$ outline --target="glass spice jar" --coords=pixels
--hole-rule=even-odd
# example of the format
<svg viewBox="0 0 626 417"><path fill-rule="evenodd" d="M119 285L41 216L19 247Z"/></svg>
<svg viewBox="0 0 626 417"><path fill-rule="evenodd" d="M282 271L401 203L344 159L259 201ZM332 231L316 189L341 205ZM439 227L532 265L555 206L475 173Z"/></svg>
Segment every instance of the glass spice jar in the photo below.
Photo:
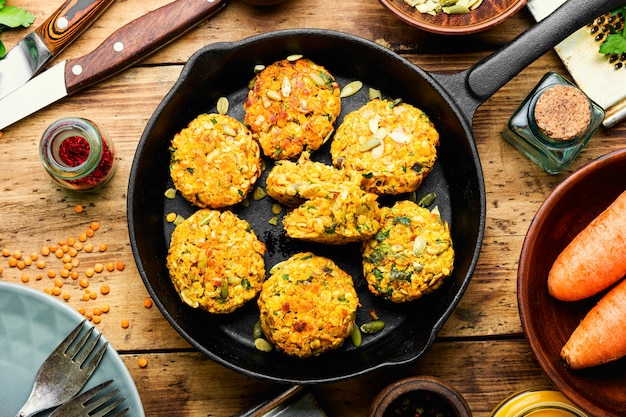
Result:
<svg viewBox="0 0 626 417"><path fill-rule="evenodd" d="M79 191L93 190L107 183L114 174L116 167L116 163L113 144L109 136L98 126L92 121L81 118L65 118L56 121L49 126L43 134L40 142L39 151L41 160L49 175L58 183L68 189Z"/></svg>
<svg viewBox="0 0 626 417"><path fill-rule="evenodd" d="M548 72L514 113L502 132L502 137L550 174L557 174L570 165L587 143L604 119L605 111L572 83L556 72Z"/></svg>
<svg viewBox="0 0 626 417"><path fill-rule="evenodd" d="M550 387L538 387L519 392L512 395L500 403L491 413L489 417L587 417L587 414L579 409L560 392Z"/></svg>

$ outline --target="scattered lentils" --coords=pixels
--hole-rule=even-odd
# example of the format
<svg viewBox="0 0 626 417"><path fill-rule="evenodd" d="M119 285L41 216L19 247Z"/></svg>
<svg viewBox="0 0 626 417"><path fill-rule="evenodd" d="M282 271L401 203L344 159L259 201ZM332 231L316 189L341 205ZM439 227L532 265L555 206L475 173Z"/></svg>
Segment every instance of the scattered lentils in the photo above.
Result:
<svg viewBox="0 0 626 417"><path fill-rule="evenodd" d="M70 302L72 295L65 285L69 283L66 279L76 280L76 287L84 290L83 294L77 299L85 301L97 300L98 292L89 289L89 279L97 273L106 272L123 271L125 267L124 261L112 261L105 263L97 262L81 271L76 269L80 265L80 261L77 257L80 252L90 253L96 251L103 252L107 251L107 244L103 243L95 245L89 241L101 227L100 223L92 221L84 231L75 236L71 236L57 242L41 246L39 250L28 253L20 250L12 250L3 247L0 252L10 267L23 271L18 278L25 285L33 279L40 282L45 276L52 281L42 290L47 294L58 297L66 302ZM80 305L76 310L87 319L96 324L101 322L101 315L110 311L109 305L105 304L90 311ZM103 295L109 294L111 289L108 284L102 284L99 292ZM78 203L74 208L75 213L83 213L84 207ZM129 320L122 320L122 327L127 328L129 324ZM152 300L144 300L144 306L149 309L148 303L152 304ZM56 258L62 267L52 267ZM41 272L28 273L31 266ZM0 265L0 276L4 271ZM55 256L51 259L47 259L51 254Z"/></svg>
<svg viewBox="0 0 626 417"><path fill-rule="evenodd" d="M138 366L141 368L145 368L148 364L147 358L143 358L143 357L138 359Z"/></svg>

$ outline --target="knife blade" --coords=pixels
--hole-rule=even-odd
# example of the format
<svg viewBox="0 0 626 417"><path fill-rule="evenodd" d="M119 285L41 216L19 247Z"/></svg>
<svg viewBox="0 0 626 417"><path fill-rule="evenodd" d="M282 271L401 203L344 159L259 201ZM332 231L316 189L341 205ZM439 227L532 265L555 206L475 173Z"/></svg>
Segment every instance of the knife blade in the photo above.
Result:
<svg viewBox="0 0 626 417"><path fill-rule="evenodd" d="M14 46L0 62L0 99L26 82L39 72L56 56L60 53L86 29L112 4L114 0L66 0L58 9L39 26Z"/></svg>
<svg viewBox="0 0 626 417"><path fill-rule="evenodd" d="M187 32L203 20L218 12L226 5L228 0L177 0L150 12L134 20L117 30L93 51L81 57L63 61L43 72L0 100L0 130L57 101L104 80L131 66Z"/></svg>

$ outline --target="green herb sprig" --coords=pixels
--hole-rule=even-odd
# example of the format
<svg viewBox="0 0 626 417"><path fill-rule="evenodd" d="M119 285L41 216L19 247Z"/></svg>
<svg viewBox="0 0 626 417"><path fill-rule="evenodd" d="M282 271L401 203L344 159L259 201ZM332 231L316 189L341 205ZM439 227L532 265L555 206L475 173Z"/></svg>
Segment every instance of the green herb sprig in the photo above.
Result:
<svg viewBox="0 0 626 417"><path fill-rule="evenodd" d="M7 0L0 0L0 34L7 29L17 28L18 27L28 27L33 23L35 18L34 15L24 9L18 7L5 5ZM0 59L4 57L6 53L6 47L0 39Z"/></svg>
<svg viewBox="0 0 626 417"><path fill-rule="evenodd" d="M621 54L626 52L626 25L619 31L611 31L607 36L605 40L601 45L599 49L599 53L606 55L612 55ZM622 17L626 17L626 5L625 5L610 13L613 15L621 15Z"/></svg>

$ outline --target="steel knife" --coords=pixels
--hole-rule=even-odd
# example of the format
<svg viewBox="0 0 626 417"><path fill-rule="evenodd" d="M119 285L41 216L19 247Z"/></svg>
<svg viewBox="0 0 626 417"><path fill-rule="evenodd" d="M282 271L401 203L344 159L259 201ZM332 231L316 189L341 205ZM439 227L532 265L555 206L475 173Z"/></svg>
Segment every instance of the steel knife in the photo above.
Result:
<svg viewBox="0 0 626 417"><path fill-rule="evenodd" d="M39 26L12 48L0 63L0 99L22 85L42 70L48 63L71 43L103 13L114 0L68 0Z"/></svg>
<svg viewBox="0 0 626 417"><path fill-rule="evenodd" d="M32 79L0 100L0 130L22 119L54 102L104 80L138 62L188 31L205 19L218 12L226 5L228 0L177 0L150 12L134 20L117 30L93 51L81 57L62 61Z"/></svg>

